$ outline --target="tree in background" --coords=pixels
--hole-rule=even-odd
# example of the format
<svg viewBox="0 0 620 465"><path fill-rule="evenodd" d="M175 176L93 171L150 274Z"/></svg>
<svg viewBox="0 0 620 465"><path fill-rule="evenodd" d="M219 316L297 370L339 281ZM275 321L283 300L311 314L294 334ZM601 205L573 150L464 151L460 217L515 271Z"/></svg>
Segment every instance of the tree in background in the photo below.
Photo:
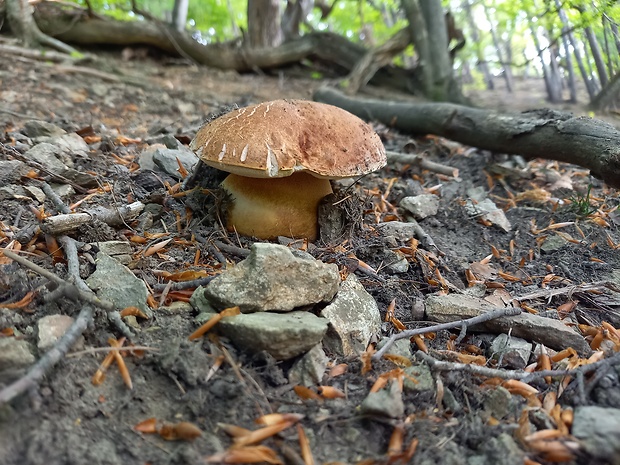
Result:
<svg viewBox="0 0 620 465"><path fill-rule="evenodd" d="M68 44L147 44L208 66L245 71L260 69L264 71L303 62L309 73L319 70L341 78L347 92L354 93L367 83L386 86L427 96L432 99L459 102L462 98L456 72L491 89L497 77L502 76L508 90L513 88L515 79L532 72L541 73L551 102L577 101L580 89L585 87L589 99L596 108L612 105L617 96L615 76L620 66L618 26L620 7L616 2L563 2L556 0L460 0L451 4L451 12L447 16L439 0L228 0L148 0L117 0L77 0L73 3L42 1L32 4L24 0L6 0L6 18L17 36L30 46L50 46L68 53L75 51Z"/></svg>

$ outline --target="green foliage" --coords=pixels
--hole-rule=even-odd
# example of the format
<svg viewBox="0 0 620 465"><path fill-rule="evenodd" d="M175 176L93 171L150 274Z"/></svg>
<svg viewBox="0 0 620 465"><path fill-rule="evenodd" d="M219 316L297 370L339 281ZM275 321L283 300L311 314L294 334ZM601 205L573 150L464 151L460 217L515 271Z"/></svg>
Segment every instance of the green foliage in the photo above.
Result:
<svg viewBox="0 0 620 465"><path fill-rule="evenodd" d="M571 201L570 208L580 218L584 218L595 212L598 209L591 204L590 193L591 193L592 185L590 184L585 194L577 193L569 198L570 203Z"/></svg>

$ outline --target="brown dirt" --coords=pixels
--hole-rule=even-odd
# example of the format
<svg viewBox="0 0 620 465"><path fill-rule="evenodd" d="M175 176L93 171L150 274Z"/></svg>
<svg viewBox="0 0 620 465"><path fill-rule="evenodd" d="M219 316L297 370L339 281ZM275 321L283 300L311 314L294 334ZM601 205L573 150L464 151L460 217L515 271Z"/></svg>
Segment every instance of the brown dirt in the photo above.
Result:
<svg viewBox="0 0 620 465"><path fill-rule="evenodd" d="M232 444L219 422L253 429L256 417L272 411L302 413L316 463L356 463L370 458L384 464L395 421L360 417L357 409L378 375L395 367L387 361L375 364L371 373L362 376L360 360L333 360L350 364L347 374L325 381L348 392L346 399L302 402L285 380L290 363L277 363L263 354L246 354L225 343L240 372L225 362L212 379L203 382L215 360L212 342L190 343L186 338L197 326L192 313L156 312L153 320L145 322L135 343L160 350L127 359L135 388L128 391L114 368L100 386L93 386L90 380L104 356L98 353L66 358L44 380L38 390L0 408L0 463L7 465L52 464L194 464ZM576 167L541 161L528 163L527 178L487 175L502 157L427 138L415 142L435 161L458 167L462 183L409 167L392 166L362 180L358 191L366 205L363 232L343 245L347 252L319 249L312 252L345 264L349 252L378 270L385 282L360 274L360 280L377 301L382 312L396 298L396 317L406 324L415 325L415 311L424 295L441 290L441 285L412 259L407 274L391 275L386 272L383 239L369 225L393 215L372 192L385 193L390 205L397 205L402 197L440 186L441 202L438 215L421 222L444 255L438 270L455 287L465 287L465 269L498 249L501 258L492 260L495 267L513 275L521 269L527 277L516 281L494 279L513 295L569 282L578 284L619 278L620 254L609 245L620 243L620 219L617 211L599 215L598 222L576 215L571 199L558 204L549 199L582 198L592 184L591 204L605 212L620 204L619 195ZM142 87L104 82L98 78L68 73L53 65L16 59L0 61L0 85L4 101L1 108L53 122L69 131L92 125L106 145L94 145L89 159L78 162L115 186L114 195L97 196L83 207L124 201L133 190L135 181L111 155L139 155L144 143L119 144L116 135L146 140L157 132L191 138L205 116L229 105L241 105L277 98L310 98L319 81L296 78L284 73L279 76L240 75L149 59L115 64L150 83ZM437 406L435 394L404 394L406 410L405 445L416 437L420 442L412 463L522 463L522 456L504 445L505 434L513 437L526 400L512 395L506 416L496 422L485 416L483 405L493 389L474 377L457 372L440 375L453 408ZM0 311L0 322L35 344L35 322L44 315L59 313L76 316L81 305L65 300L46 303L38 299L25 310ZM202 247L201 269L217 271L217 263L203 246L169 249L169 261L154 256L136 262L134 272L152 285L159 281L153 270L179 271L194 261L196 247ZM492 182L490 197L504 209L514 228L508 233L467 216L462 205L468 187L488 188ZM135 432L133 426L151 416L163 421L191 421L204 432L196 441L169 441ZM593 294L572 296L577 305L569 317L597 325L603 319L620 325L618 303L606 306ZM119 336L100 312L85 335L84 347L105 347L109 336ZM37 223L25 200L2 200L0 222L11 225L20 212L22 225ZM560 230L575 240L544 254L542 236L557 236L556 229L535 235L532 221L540 228L559 222L576 222ZM300 447L293 429L265 442L294 463ZM0 112L1 139L7 144L28 118ZM175 225L176 213L185 218L185 203L161 193L164 224ZM94 235L120 240L127 230L106 228L95 233L82 230L74 238L88 243ZM570 299L564 296L527 302L540 313L555 309ZM41 281L28 271L28 281L11 290L11 301L18 300ZM410 139L383 127L379 129L389 148L401 147ZM35 261L63 276L66 265L43 256ZM194 230L205 238L219 231L214 222L206 221ZM515 98L544 105L527 84ZM551 184L565 174L574 188L551 192ZM435 349L446 349L447 331L428 343ZM485 338L471 334L463 344L485 347ZM602 403L600 389L592 390L588 403ZM95 269L85 258L82 263L83 278ZM569 393L560 399L565 408L576 404ZM579 456L575 463L590 464L588 456ZM212 200L205 199L205 211L212 210ZM532 459L543 460L534 452L525 450ZM191 240L191 234L185 230L180 236ZM386 323L386 335L395 329ZM134 245L136 256L143 246ZM540 383L542 392L552 389ZM158 232L159 222L150 232Z"/></svg>

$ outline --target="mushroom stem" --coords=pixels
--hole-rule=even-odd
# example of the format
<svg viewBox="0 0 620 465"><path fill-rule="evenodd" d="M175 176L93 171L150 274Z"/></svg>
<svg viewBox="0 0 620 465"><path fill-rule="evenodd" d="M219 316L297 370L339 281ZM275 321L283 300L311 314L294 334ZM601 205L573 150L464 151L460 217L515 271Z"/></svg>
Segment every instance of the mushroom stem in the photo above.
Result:
<svg viewBox="0 0 620 465"><path fill-rule="evenodd" d="M300 238L306 238L312 241L318 237L318 207L321 200L332 192L330 180L318 178L303 172L299 172L283 178L252 178L231 174L220 185L232 198L228 204L226 214L228 231L236 230L240 234L265 239L271 239L281 236Z"/></svg>

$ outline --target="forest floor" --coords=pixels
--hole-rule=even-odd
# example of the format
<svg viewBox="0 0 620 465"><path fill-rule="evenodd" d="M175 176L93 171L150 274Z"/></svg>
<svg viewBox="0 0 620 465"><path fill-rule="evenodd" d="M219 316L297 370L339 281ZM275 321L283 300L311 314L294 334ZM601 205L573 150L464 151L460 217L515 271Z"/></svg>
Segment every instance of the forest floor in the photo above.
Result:
<svg viewBox="0 0 620 465"><path fill-rule="evenodd" d="M107 353L108 339L123 336L100 310L76 347L32 390L0 408L0 462L4 465L241 463L229 434L247 434L228 425L257 430L256 419L269 412L300 413L299 430L292 426L259 442L266 447L246 450L255 462L312 463L300 449L304 430L315 463L515 464L532 463L618 463L619 448L605 448L583 430L595 433L603 443L618 442L617 432L585 422L594 407L598 418L619 418L620 365L597 365L595 376L533 378L528 386L455 368L476 363L498 370L540 370L550 354L550 368L572 368L614 355L620 347L620 297L612 289L620 284L620 195L579 167L537 159L521 165L508 156L488 153L432 137L416 138L377 126L388 149L427 154L431 160L459 169L458 178L421 170L413 165L392 164L354 184L354 200L363 212L364 227L341 244L307 246L307 251L318 259L338 264L341 274L354 273L378 305L383 320L390 305L392 319L382 324L383 337L395 333L400 322L409 329L432 324L423 311L429 295L464 295L470 284L494 307L521 303L527 312L567 324L586 345L550 347L543 334L530 341L521 362L494 356L490 347L498 331L469 332L461 342L455 340L459 332L439 331L423 338L431 357L453 364L450 371L429 370L427 364L408 352L422 346L422 341L389 360L373 361L371 369L357 357L328 354L330 368L346 366L344 373L328 370L320 383L340 388L345 398L309 400L298 395L288 377L293 361L277 361L263 353L249 353L221 339L186 340L199 325L197 309L177 303L192 293L171 291L149 319L131 320L137 335L130 343L148 349L123 353L134 385L130 391L113 364L100 384L90 382ZM309 98L322 81L297 78L292 70L276 76L241 75L145 58L122 61L107 53L107 59L141 81L140 86L111 81L56 64L24 59L0 60L0 142L26 155L38 141L25 122L39 119L83 136L88 154L64 153L64 162L94 175L99 186L89 194L69 191L63 199L69 205L82 200L76 211L142 201L158 214L148 226L134 222L112 227L99 222L67 233L79 243L81 277L85 279L95 271L93 242L127 241L131 249L128 267L147 285L155 303L161 299L160 285L172 274L194 269L194 276L215 275L241 258L236 247L249 248L252 241L223 232L213 217L213 199L205 197L202 211L189 212L184 197L174 196L156 180L176 181L159 172L149 186L139 162L145 151L171 134L186 146L209 113L277 98ZM51 315L77 316L84 304L63 298L43 300L50 291L40 276L0 255L0 345L0 388L21 376L41 353L41 319ZM0 159L21 174L0 173L0 246L23 250L26 258L66 279L66 260L53 250L53 240L35 229L39 213L56 214L58 207L37 190L46 172L22 170L9 149L2 149ZM401 199L430 192L440 200L437 212L419 222L437 247L384 234L376 223L407 221ZM541 81L527 80L514 95L475 92L474 103L515 111L546 106ZM150 418L173 424L188 422L201 430L201 437L175 429L181 440L136 431L135 426ZM394 389L378 389L386 395L374 413L359 408L377 379L393 380ZM498 221L470 211L485 198L506 215ZM160 237L174 239L165 248L147 256L144 250ZM10 344L26 343L27 351L7 361ZM401 393L398 384L418 375L418 379ZM388 265L393 256L407 263L400 269ZM428 387L416 388L425 372L430 378ZM400 369L412 364L416 369L405 376ZM189 221L205 213L209 221ZM388 415L394 403L401 413ZM585 114L584 108L562 108ZM595 284L595 290L574 286ZM58 138L47 142L58 147Z"/></svg>

